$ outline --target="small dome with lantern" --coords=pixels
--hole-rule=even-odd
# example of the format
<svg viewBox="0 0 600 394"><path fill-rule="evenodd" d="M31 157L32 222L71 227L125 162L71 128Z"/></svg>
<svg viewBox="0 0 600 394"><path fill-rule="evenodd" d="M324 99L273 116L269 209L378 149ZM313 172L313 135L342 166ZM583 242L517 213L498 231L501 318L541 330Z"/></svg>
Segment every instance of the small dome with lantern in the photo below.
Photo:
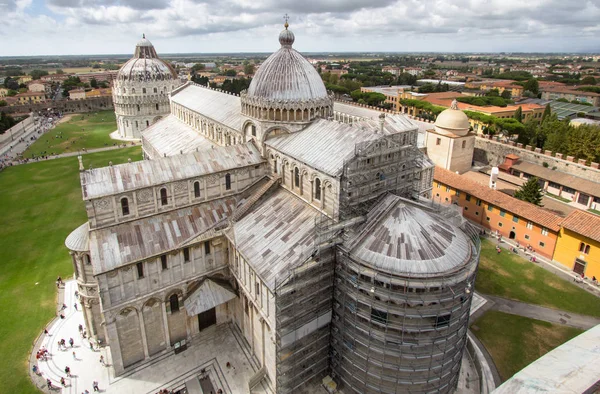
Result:
<svg viewBox="0 0 600 394"><path fill-rule="evenodd" d="M466 136L469 132L470 125L468 117L463 111L458 108L457 100L456 99L452 101L451 107L441 112L438 116L435 122L435 131L443 133L451 133L460 136Z"/></svg>

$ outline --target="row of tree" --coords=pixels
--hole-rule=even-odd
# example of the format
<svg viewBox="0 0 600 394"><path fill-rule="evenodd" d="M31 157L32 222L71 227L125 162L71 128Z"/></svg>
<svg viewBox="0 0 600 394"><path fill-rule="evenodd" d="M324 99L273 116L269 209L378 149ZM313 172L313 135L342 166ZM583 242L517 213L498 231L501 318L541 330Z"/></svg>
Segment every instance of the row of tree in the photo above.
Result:
<svg viewBox="0 0 600 394"><path fill-rule="evenodd" d="M577 159L584 159L589 162L600 162L600 127L593 125L585 125L575 126L571 125L568 119L559 120L555 114L550 115L546 115L540 124L531 119L525 122L523 129L518 136L517 141L524 144L574 157Z"/></svg>

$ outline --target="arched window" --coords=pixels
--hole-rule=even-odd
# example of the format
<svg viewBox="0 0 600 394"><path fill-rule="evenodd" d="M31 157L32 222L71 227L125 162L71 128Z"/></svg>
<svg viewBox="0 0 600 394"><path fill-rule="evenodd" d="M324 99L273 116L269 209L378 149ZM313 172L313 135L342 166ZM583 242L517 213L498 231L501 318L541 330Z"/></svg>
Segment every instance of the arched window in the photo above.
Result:
<svg viewBox="0 0 600 394"><path fill-rule="evenodd" d="M141 109L139 103L137 106L137 110L139 113Z"/></svg>
<svg viewBox="0 0 600 394"><path fill-rule="evenodd" d="M251 129L252 136L256 136L256 127L257 126L253 125L252 124Z"/></svg>
<svg viewBox="0 0 600 394"><path fill-rule="evenodd" d="M157 93L157 89L155 86L153 89L154 94L155 93Z"/></svg>
<svg viewBox="0 0 600 394"><path fill-rule="evenodd" d="M277 158L274 158L273 163L273 170L276 175L278 172L278 162Z"/></svg>
<svg viewBox="0 0 600 394"><path fill-rule="evenodd" d="M146 88L143 88L143 89L142 93L145 94L146 94Z"/></svg>
<svg viewBox="0 0 600 394"><path fill-rule="evenodd" d="M135 94L135 88L132 88L132 93Z"/></svg>
<svg viewBox="0 0 600 394"><path fill-rule="evenodd" d="M590 245L586 245L584 251L585 254L589 254L590 250Z"/></svg>
<svg viewBox="0 0 600 394"><path fill-rule="evenodd" d="M179 310L179 302L178 295L176 294L174 294L169 297L169 300L171 313L178 312Z"/></svg>
<svg viewBox="0 0 600 394"><path fill-rule="evenodd" d="M225 186L226 190L230 190L231 188L231 176L228 172L225 176Z"/></svg>
<svg viewBox="0 0 600 394"><path fill-rule="evenodd" d="M91 263L91 260L89 255L87 254L85 254L84 257L84 262L88 265L92 264Z"/></svg>
<svg viewBox="0 0 600 394"><path fill-rule="evenodd" d="M314 194L314 199L320 201L321 199L321 182L319 178L315 178L314 185L315 189Z"/></svg>
<svg viewBox="0 0 600 394"><path fill-rule="evenodd" d="M168 204L167 188L162 188L160 191L161 205L164 206Z"/></svg>
<svg viewBox="0 0 600 394"><path fill-rule="evenodd" d="M149 127L149 122L150 121L146 120L146 126Z"/></svg>
<svg viewBox="0 0 600 394"><path fill-rule="evenodd" d="M130 211L129 208L128 199L124 197L120 201L121 203L122 215L125 216L129 215Z"/></svg>
<svg viewBox="0 0 600 394"><path fill-rule="evenodd" d="M155 106L157 111L159 110L159 105L157 102Z"/></svg>
<svg viewBox="0 0 600 394"><path fill-rule="evenodd" d="M296 167L294 170L294 183L295 187L299 187L300 185L300 180L299 169Z"/></svg>
<svg viewBox="0 0 600 394"><path fill-rule="evenodd" d="M199 181L195 181L197 182L194 182L194 197L196 198L200 197L200 185Z"/></svg>
<svg viewBox="0 0 600 394"><path fill-rule="evenodd" d="M582 252L583 252L585 248L585 244L583 243L584 242L580 243L579 247L579 251Z"/></svg>

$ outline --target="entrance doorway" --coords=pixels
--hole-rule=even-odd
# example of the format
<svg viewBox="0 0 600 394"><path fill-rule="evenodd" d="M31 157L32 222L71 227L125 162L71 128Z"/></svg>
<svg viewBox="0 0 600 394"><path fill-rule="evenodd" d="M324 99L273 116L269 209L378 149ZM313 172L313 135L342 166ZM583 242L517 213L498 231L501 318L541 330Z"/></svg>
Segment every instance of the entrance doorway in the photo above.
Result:
<svg viewBox="0 0 600 394"><path fill-rule="evenodd" d="M516 233L513 231L512 230L509 234L509 239L515 239L516 237Z"/></svg>
<svg viewBox="0 0 600 394"><path fill-rule="evenodd" d="M216 324L216 312L215 307L211 309L206 311L199 314L198 315L199 332L206 328L210 327L212 325Z"/></svg>
<svg viewBox="0 0 600 394"><path fill-rule="evenodd" d="M580 275L583 275L585 271L585 267L586 265L585 261L579 260L581 259L576 259L575 262L574 266L573 271Z"/></svg>

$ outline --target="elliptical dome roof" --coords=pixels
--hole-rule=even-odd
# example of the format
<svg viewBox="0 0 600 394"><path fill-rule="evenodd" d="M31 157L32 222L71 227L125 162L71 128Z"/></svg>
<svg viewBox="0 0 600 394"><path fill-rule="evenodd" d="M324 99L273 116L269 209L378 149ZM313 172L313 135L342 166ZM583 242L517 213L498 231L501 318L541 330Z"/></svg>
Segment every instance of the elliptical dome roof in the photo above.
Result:
<svg viewBox="0 0 600 394"><path fill-rule="evenodd" d="M145 36L137 43L133 58L126 62L119 71L116 79L123 80L139 81L158 80L166 80L177 79L177 73L168 63L160 59L157 54L153 45Z"/></svg>
<svg viewBox="0 0 600 394"><path fill-rule="evenodd" d="M435 124L436 127L460 136L468 134L470 126L469 120L466 114L462 110L458 109L458 104L456 100L453 100L451 107L441 112L436 119Z"/></svg>
<svg viewBox="0 0 600 394"><path fill-rule="evenodd" d="M293 33L287 27L287 22L279 37L281 48L266 59L257 71L247 91L247 98L259 98L268 100L295 101L307 101L328 99L327 91L321 77L312 65L298 52L292 48L295 38Z"/></svg>

